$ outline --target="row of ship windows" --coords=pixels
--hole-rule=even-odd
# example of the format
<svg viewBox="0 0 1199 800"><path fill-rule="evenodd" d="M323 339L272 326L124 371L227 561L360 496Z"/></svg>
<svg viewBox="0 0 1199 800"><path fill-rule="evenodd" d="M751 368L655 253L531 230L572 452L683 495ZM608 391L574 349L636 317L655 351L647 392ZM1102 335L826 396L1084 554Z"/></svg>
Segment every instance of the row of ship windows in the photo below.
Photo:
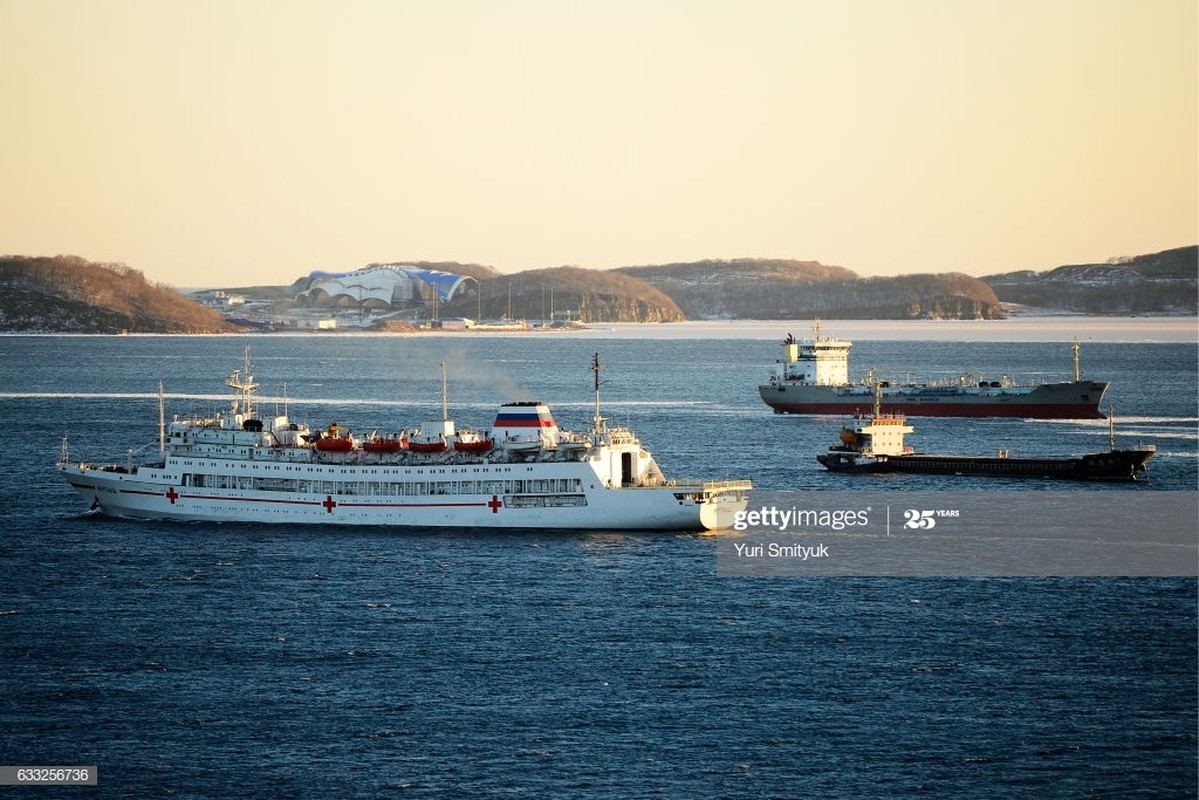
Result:
<svg viewBox="0 0 1199 800"><path fill-rule="evenodd" d="M253 491L269 491L337 495L402 496L505 494L544 494L582 492L582 482L578 479L477 480L413 481L396 482L384 481L331 481L296 478L274 478L186 473L182 475L181 486L193 488L226 489Z"/></svg>
<svg viewBox="0 0 1199 800"><path fill-rule="evenodd" d="M406 475L443 474L447 473L447 468L415 468L415 472L410 468L363 468L361 472L365 475L379 476L394 475ZM293 472L321 473L325 468L318 466L294 465L256 464L259 470ZM477 473L485 468L477 467L453 467L449 468L452 474L469 472ZM490 473L512 472L512 466L490 465L486 468ZM337 471L347 474L356 474L358 470L354 468L344 469L339 467ZM186 460L182 462L183 466L195 466L195 461Z"/></svg>

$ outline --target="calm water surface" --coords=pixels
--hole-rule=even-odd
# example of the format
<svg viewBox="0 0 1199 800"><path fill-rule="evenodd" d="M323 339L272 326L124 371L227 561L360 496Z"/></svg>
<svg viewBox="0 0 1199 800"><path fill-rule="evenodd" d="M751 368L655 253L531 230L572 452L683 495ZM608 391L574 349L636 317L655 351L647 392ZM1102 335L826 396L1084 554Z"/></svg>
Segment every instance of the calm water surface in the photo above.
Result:
<svg viewBox="0 0 1199 800"><path fill-rule="evenodd" d="M292 416L322 425L335 420L360 432L411 424L440 411L440 360L448 362L452 413L462 425L487 425L497 402L535 397L550 403L563 427L585 428L592 412L587 361L596 349L608 365L603 392L607 417L634 427L670 476L750 477L763 489L846 489L813 461L837 433L841 420L773 416L755 395L781 338L647 338L610 331L572 337L0 337L0 418L5 432L0 481L6 501L0 588L0 763L99 765L99 796L457 797L464 796L678 797L923 796L1186 797L1196 789L1196 588L1193 579L717 578L712 535L349 531L248 525L188 525L115 521L89 515L52 469L65 434L75 457L114 458L155 441L158 379L165 380L169 414L211 409L225 402L222 383L250 342L263 393L287 398ZM1196 476L1195 344L1133 340L1086 343L1083 372L1112 381L1120 437L1159 445L1147 481L1113 491L1193 490ZM863 340L854 347L853 368L931 375L966 370L1034 378L1068 376L1072 355L1061 342ZM915 440L927 449L1070 452L1107 447L1106 423L918 419ZM937 489L942 478L913 475L912 490Z"/></svg>

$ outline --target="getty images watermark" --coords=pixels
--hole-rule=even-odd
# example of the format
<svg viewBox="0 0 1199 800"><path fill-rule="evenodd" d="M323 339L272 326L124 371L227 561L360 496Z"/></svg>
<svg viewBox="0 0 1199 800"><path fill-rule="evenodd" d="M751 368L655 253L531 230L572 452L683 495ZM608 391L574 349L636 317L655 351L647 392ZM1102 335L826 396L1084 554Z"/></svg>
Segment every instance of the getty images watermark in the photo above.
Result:
<svg viewBox="0 0 1199 800"><path fill-rule="evenodd" d="M752 527L767 527L783 532L795 528L827 528L833 530L843 530L848 527L869 525L870 506L860 509L802 509L794 507L785 510L772 506L764 506L757 510L738 511L734 518L733 530L744 531Z"/></svg>
<svg viewBox="0 0 1199 800"><path fill-rule="evenodd" d="M860 509L803 509L796 507L785 509L769 506L739 512L734 516L733 530L746 531L753 527L771 528L781 533L791 530L824 529L838 531L869 525L872 508L868 506ZM830 554L827 543L809 545L772 541L768 542L734 542L733 546L738 558L774 558L807 560L811 558L828 558ZM937 519L951 519L960 517L960 509L904 509L902 528L916 530L927 530L935 527ZM886 510L886 534L890 535L890 506Z"/></svg>
<svg viewBox="0 0 1199 800"><path fill-rule="evenodd" d="M799 529L822 528L837 531L869 524L870 508L825 510L792 508L783 510L773 506L764 506L757 510L748 510L737 512L732 527L735 531L745 531L753 527L765 527L782 532ZM813 545L772 541L768 542L733 542L737 558L798 559L804 562L810 558L829 558L828 546L823 542Z"/></svg>
<svg viewBox="0 0 1199 800"><path fill-rule="evenodd" d="M1065 492L1030 491L920 492L755 492L752 507L738 513L717 544L717 574L725 575L1013 576L1129 575L1192 576L1199 572L1198 493L1077 489Z"/></svg>

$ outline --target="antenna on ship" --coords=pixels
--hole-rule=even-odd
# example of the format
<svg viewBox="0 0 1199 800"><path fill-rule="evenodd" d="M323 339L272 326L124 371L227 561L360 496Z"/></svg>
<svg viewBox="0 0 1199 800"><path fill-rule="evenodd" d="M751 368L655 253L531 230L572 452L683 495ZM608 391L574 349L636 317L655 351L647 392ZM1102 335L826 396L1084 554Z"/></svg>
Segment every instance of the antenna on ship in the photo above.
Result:
<svg viewBox="0 0 1199 800"><path fill-rule="evenodd" d="M250 352L250 345L245 347L243 369L234 371L225 384L231 388L237 390L238 394L233 403L233 412L235 416L240 411L247 418L251 418L255 415L254 402L254 393L257 388L251 371Z"/></svg>
<svg viewBox="0 0 1199 800"><path fill-rule="evenodd" d="M161 377L158 386L159 433L159 453L165 452L165 420L164 397L164 383Z"/></svg>
<svg viewBox="0 0 1199 800"><path fill-rule="evenodd" d="M443 422L448 420L448 406L447 389L446 366L444 360L441 365L442 388L441 386L443 418L442 418Z"/></svg>
<svg viewBox="0 0 1199 800"><path fill-rule="evenodd" d="M1114 407L1109 404L1109 411L1108 415L1109 425L1109 450L1113 452L1116 451L1114 433Z"/></svg>
<svg viewBox="0 0 1199 800"><path fill-rule="evenodd" d="M602 430L604 420L600 413L600 373L603 369L598 352L593 355L593 360L590 368L594 375L594 393L595 399L594 428L597 432Z"/></svg>

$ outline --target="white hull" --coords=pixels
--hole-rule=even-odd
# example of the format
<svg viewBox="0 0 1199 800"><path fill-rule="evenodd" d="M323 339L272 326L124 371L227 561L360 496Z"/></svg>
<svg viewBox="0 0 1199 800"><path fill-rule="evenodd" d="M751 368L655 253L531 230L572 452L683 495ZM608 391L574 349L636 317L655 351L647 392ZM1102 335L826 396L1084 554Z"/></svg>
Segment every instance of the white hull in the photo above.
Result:
<svg viewBox="0 0 1199 800"><path fill-rule="evenodd" d="M547 475L546 465L431 468L357 468L355 494L326 483L330 491L264 491L253 489L185 486L182 473L169 468L140 467L131 473L73 464L61 467L65 477L93 509L110 516L157 520L379 526L425 528L709 530L728 527L747 503L744 488L716 483L654 487L606 488L585 463L554 465L552 481L580 481L563 492L514 492L512 477L499 478L499 472L527 471L523 482L533 484L534 475ZM251 483L274 464L246 464L227 473L226 486ZM416 494L432 477L443 478L450 494ZM491 484L495 492L459 492L463 477L471 483ZM335 467L324 467L317 481L346 475ZM386 481L400 471L408 472L406 483ZM397 487L401 490L384 495L382 486ZM561 477L568 468L571 478Z"/></svg>

